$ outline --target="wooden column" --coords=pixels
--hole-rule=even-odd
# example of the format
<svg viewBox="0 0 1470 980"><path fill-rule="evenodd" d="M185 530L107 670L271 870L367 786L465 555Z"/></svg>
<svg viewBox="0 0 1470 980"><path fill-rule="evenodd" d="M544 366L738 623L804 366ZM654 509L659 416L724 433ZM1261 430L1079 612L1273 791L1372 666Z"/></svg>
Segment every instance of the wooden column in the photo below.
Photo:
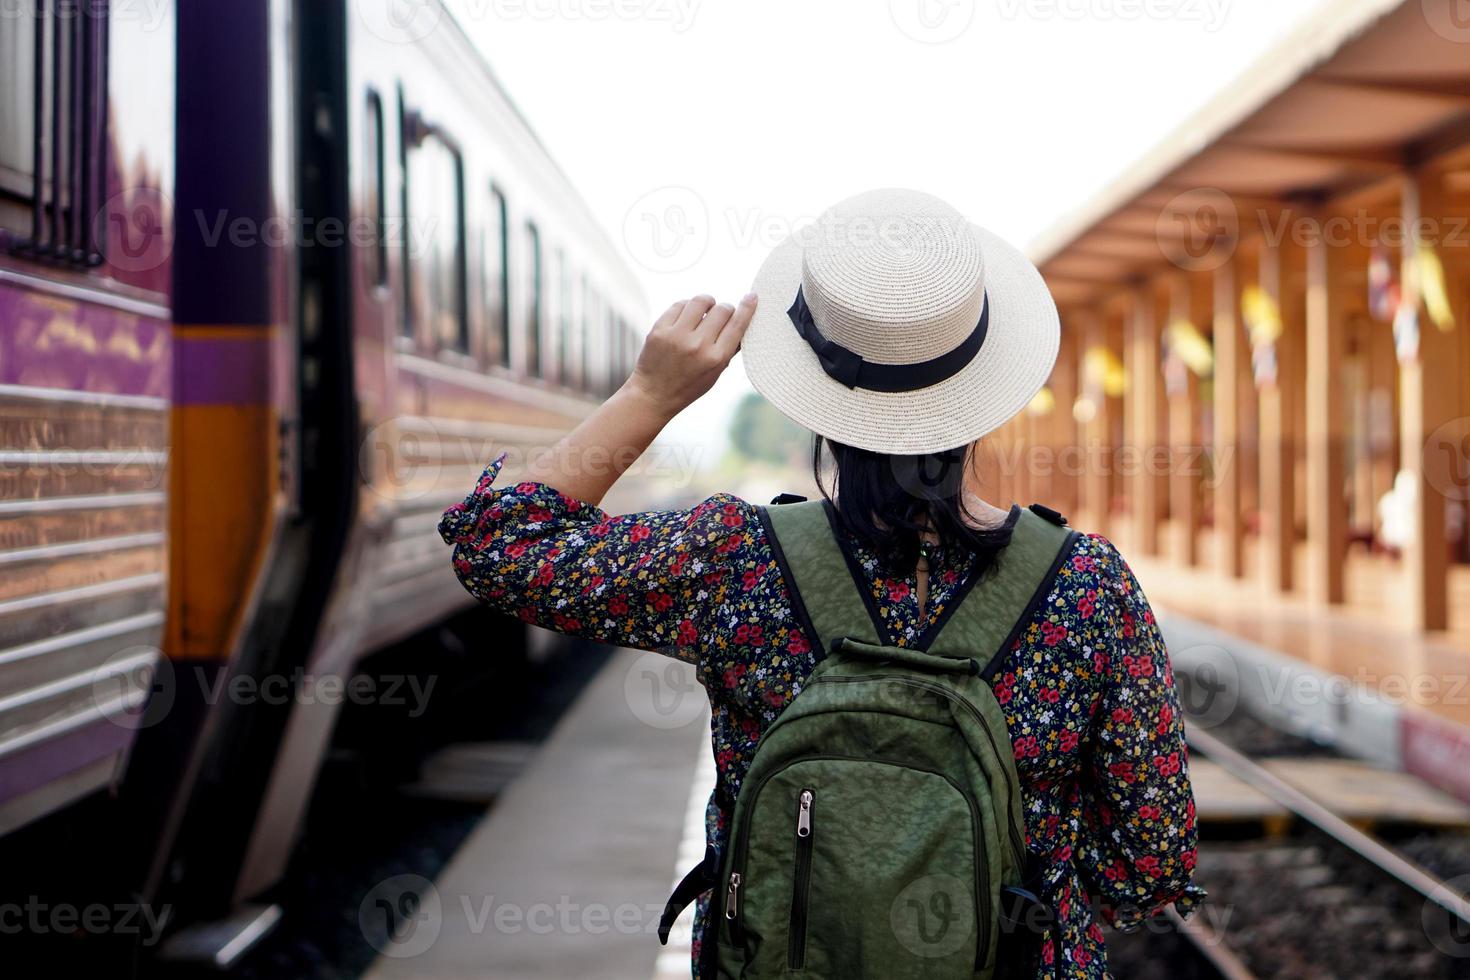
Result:
<svg viewBox="0 0 1470 980"><path fill-rule="evenodd" d="M1213 341L1215 356L1213 439L1214 473L1214 523L1218 569L1223 574L1237 579L1243 575L1243 561L1241 400L1243 368L1249 357L1240 316L1240 284L1234 260L1223 263L1214 273Z"/></svg>
<svg viewBox="0 0 1470 980"><path fill-rule="evenodd" d="M1020 463L1026 476L1025 495L1021 504L1045 504L1051 497L1051 488L1047 484L1047 477L1036 468L1036 460L1041 442L1041 421L1028 410L1022 417L1022 453Z"/></svg>
<svg viewBox="0 0 1470 980"><path fill-rule="evenodd" d="M1345 252L1317 236L1307 247L1306 333L1307 461L1307 517L1308 597L1316 605L1342 603L1345 591L1344 567L1347 539L1347 511L1345 495L1345 399L1341 373L1345 356L1344 327L1338 285ZM1318 212L1317 221L1325 221L1328 215Z"/></svg>
<svg viewBox="0 0 1470 980"><path fill-rule="evenodd" d="M1064 507L1065 514L1080 515L1075 525L1083 526L1080 519L1081 503L1079 490L1078 469L1081 464L1081 454L1073 408L1077 393L1077 372L1075 364L1076 330L1064 323L1060 350L1056 370L1054 371L1056 408L1053 414L1053 442L1055 453L1052 461L1055 485L1060 503L1053 506Z"/></svg>
<svg viewBox="0 0 1470 980"><path fill-rule="evenodd" d="M1199 428L1199 384L1193 373L1181 365L1173 369L1165 365L1165 384L1168 391L1168 442L1170 449L1169 489L1170 519L1174 539L1171 548L1171 556L1187 566L1198 565L1201 509L1199 495L1201 475L1201 442ZM1171 280L1170 321L1188 320L1198 326L1201 320L1193 277L1181 273Z"/></svg>
<svg viewBox="0 0 1470 980"><path fill-rule="evenodd" d="M1455 337L1438 329L1421 304L1418 357L1400 366L1401 469L1412 481L1415 497L1409 540L1403 556L1409 618L1414 628L1421 630L1445 629L1448 624L1448 547L1446 539L1446 498L1427 474L1426 444L1433 432L1455 416ZM1402 193L1404 226L1413 230L1423 219L1439 220L1438 228L1447 228L1442 175L1436 172L1414 172L1405 176ZM1403 253L1403 280L1407 284L1416 273L1414 267L1417 242L1409 242ZM1442 259L1454 249L1444 248L1437 250ZM1462 315L1459 329L1468 329Z"/></svg>
<svg viewBox="0 0 1470 980"><path fill-rule="evenodd" d="M1135 291L1131 316L1128 349L1129 394L1128 430L1133 446L1131 504L1134 544L1145 555L1159 554L1159 531L1163 518L1163 503L1156 459L1162 425L1162 415L1159 409L1161 394L1159 335L1155 290L1151 284L1143 284Z"/></svg>
<svg viewBox="0 0 1470 980"><path fill-rule="evenodd" d="M1297 378L1301 327L1296 315L1298 304L1289 291L1289 271L1296 250L1288 238L1279 243L1262 242L1260 254L1260 287L1280 311L1283 333L1275 343L1276 381L1258 386L1259 454L1262 568L1266 587L1278 592L1290 592L1295 586L1296 496L1295 489L1296 451L1296 413L1292 390Z"/></svg>
<svg viewBox="0 0 1470 980"><path fill-rule="evenodd" d="M1090 371L1091 353L1095 347L1106 346L1106 327L1103 313L1090 311L1076 320L1081 330L1078 361L1078 389L1094 408L1092 418L1079 424L1084 463L1082 486L1087 526L1093 533L1109 534L1109 479L1108 412L1107 397L1102 384Z"/></svg>

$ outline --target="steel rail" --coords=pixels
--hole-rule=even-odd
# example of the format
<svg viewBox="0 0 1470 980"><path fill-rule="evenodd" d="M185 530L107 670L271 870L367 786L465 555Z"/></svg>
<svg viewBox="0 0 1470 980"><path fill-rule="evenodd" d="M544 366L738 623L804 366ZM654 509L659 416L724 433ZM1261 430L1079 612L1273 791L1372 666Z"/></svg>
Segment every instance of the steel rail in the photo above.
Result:
<svg viewBox="0 0 1470 980"><path fill-rule="evenodd" d="M1194 918L1187 919L1171 906L1165 911L1177 933L1185 939L1200 957L1207 961L1222 980L1259 980L1255 975L1226 943L1223 935Z"/></svg>
<svg viewBox="0 0 1470 980"><path fill-rule="evenodd" d="M1257 789L1388 875L1470 926L1470 901L1436 876L1368 834L1353 826L1317 800L1208 732L1190 728L1185 737L1191 750L1198 750L1233 775Z"/></svg>

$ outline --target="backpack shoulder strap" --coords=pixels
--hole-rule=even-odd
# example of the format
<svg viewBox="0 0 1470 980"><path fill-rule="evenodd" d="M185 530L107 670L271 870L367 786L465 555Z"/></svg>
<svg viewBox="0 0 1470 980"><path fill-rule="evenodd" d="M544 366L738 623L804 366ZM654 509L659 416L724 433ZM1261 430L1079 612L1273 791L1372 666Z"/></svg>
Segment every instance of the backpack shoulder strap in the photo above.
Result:
<svg viewBox="0 0 1470 980"><path fill-rule="evenodd" d="M837 542L826 500L775 505L758 509L775 558L792 592L792 601L798 616L820 656L825 655L833 641L846 637L873 644L881 642L865 600L849 567L847 557Z"/></svg>
<svg viewBox="0 0 1470 980"><path fill-rule="evenodd" d="M939 655L970 656L985 664L980 674L988 683L998 670L1004 655L1046 596L1062 564L1068 559L1080 533L1065 526L1065 519L1048 509L1039 506L1021 511L1009 544L1000 552L995 566L963 595L927 649Z"/></svg>

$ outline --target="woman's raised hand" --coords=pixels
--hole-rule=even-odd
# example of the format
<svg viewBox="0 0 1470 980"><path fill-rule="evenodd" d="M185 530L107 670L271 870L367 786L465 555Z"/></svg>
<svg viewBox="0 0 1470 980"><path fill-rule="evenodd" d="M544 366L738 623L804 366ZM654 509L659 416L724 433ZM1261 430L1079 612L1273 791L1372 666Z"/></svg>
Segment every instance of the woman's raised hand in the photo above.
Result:
<svg viewBox="0 0 1470 980"><path fill-rule="evenodd" d="M738 350L757 306L757 296L751 292L735 306L725 303L716 304L712 297L703 295L675 303L659 317L645 340L632 375L627 383L630 388L670 418L695 401L712 387Z"/></svg>

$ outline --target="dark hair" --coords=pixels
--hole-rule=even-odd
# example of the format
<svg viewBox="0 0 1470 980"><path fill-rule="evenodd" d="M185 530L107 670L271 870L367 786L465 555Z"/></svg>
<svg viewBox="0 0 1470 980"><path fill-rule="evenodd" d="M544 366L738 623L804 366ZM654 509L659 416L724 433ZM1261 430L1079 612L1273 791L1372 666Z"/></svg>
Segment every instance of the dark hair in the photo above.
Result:
<svg viewBox="0 0 1470 980"><path fill-rule="evenodd" d="M816 435L813 446L814 477L824 497L831 502L844 527L875 551L888 570L907 576L915 571L920 554L921 531L933 531L944 553L957 549L974 554L979 562L976 574L981 574L993 564L997 553L1011 541L1012 524L977 529L975 516L966 507L964 484L973 459L973 446L920 455L895 455L854 448ZM827 446L835 463L836 498L823 481L822 449Z"/></svg>

